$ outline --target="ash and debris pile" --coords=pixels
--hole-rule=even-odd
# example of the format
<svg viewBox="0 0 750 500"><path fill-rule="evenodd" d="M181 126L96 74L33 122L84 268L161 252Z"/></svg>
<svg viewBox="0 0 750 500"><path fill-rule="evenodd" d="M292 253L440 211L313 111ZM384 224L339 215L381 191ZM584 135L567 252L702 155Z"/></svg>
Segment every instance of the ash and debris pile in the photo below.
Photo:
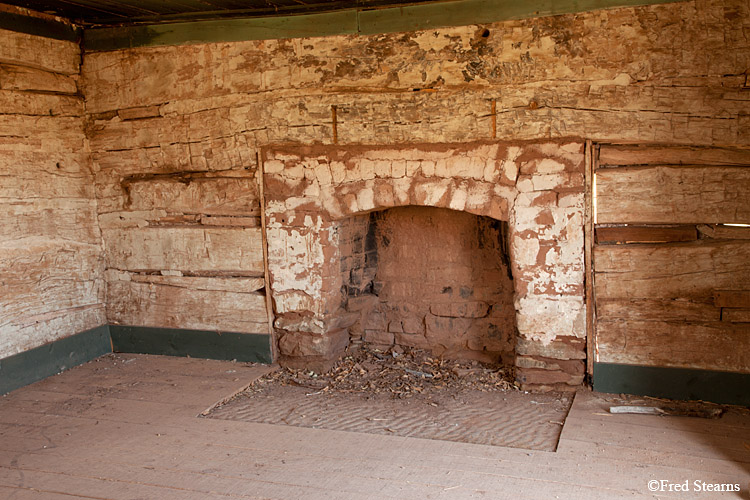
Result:
<svg viewBox="0 0 750 500"><path fill-rule="evenodd" d="M385 352L363 345L354 351L350 351L327 373L319 374L309 371L284 368L262 377L249 388L249 392L261 392L268 384L297 386L307 388L313 393L355 393L390 394L395 398L404 398L435 391L454 391L473 390L482 392L517 390L511 373L506 368L496 365L488 365L474 361L448 360L433 356L427 351L414 348L395 346Z"/></svg>

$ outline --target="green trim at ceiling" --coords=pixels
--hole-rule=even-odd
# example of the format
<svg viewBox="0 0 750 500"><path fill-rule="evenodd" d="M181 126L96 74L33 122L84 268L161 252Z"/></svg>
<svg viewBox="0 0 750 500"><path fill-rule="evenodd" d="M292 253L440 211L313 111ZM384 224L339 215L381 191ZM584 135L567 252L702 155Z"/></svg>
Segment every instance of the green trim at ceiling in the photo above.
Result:
<svg viewBox="0 0 750 500"><path fill-rule="evenodd" d="M607 363L594 363L593 386L595 391L607 393L620 393L680 400L700 400L723 404L750 406L750 374L679 368L656 367Z"/></svg>
<svg viewBox="0 0 750 500"><path fill-rule="evenodd" d="M526 1L510 0L455 0L443 2L413 5L396 8L369 10L359 12L360 34L367 35L382 33L413 31L443 27L469 25L575 13L603 9L666 3L673 3L681 0L530 0Z"/></svg>
<svg viewBox="0 0 750 500"><path fill-rule="evenodd" d="M353 10L293 16L214 20L178 23L106 28L93 28L84 30L84 48L88 51L102 51L147 46L179 45L214 42L229 42L285 38L303 38L357 33L357 20Z"/></svg>
<svg viewBox="0 0 750 500"><path fill-rule="evenodd" d="M441 27L479 24L518 19L574 13L593 10L667 3L685 0L453 0L449 1L368 10L354 9L303 15L198 21L177 23L98 28L89 28L84 31L84 47L86 51L102 51L141 47L219 42L328 36L337 35L365 35L422 30Z"/></svg>

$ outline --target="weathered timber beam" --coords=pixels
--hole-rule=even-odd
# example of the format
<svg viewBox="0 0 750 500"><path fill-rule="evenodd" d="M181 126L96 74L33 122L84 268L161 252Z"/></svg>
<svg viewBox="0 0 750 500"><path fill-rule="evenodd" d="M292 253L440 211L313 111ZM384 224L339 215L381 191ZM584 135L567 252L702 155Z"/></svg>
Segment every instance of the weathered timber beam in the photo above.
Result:
<svg viewBox="0 0 750 500"><path fill-rule="evenodd" d="M648 165L699 165L722 166L750 166L750 150L746 149L668 145L618 144L601 144L600 149L598 167L614 167Z"/></svg>
<svg viewBox="0 0 750 500"><path fill-rule="evenodd" d="M750 308L750 291L746 290L716 290L714 293L714 303L717 307L728 308Z"/></svg>
<svg viewBox="0 0 750 500"><path fill-rule="evenodd" d="M703 238L720 239L735 239L750 240L750 226L712 225L701 224L696 227Z"/></svg>
<svg viewBox="0 0 750 500"><path fill-rule="evenodd" d="M0 11L0 29L40 36L58 40L77 42L82 36L82 30L76 26L62 22L46 18L26 15L10 12Z"/></svg>
<svg viewBox="0 0 750 500"><path fill-rule="evenodd" d="M698 233L694 225L688 225L684 226L666 227L642 226L600 227L596 227L596 243L601 244L651 243L668 242L680 242L693 241L698 239Z"/></svg>

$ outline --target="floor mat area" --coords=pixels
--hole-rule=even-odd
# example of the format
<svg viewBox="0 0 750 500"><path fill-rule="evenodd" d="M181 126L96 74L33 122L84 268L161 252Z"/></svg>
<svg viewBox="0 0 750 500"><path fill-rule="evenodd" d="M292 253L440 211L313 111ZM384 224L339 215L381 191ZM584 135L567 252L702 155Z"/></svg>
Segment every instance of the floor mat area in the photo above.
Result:
<svg viewBox="0 0 750 500"><path fill-rule="evenodd" d="M492 376L495 372L478 367L438 366L428 358L419 358L416 365L412 359L408 364L374 353L380 358L356 359L349 358L323 380L311 378L302 372L282 372L264 377L228 401L216 406L203 416L210 418L365 433L392 435L548 451L555 451L563 425L573 398L572 393L550 393L532 394L520 391ZM375 374L353 383L341 383L343 375L364 373L369 371ZM461 370L474 372L459 379L455 373L464 374ZM465 382L473 376L472 384Z"/></svg>

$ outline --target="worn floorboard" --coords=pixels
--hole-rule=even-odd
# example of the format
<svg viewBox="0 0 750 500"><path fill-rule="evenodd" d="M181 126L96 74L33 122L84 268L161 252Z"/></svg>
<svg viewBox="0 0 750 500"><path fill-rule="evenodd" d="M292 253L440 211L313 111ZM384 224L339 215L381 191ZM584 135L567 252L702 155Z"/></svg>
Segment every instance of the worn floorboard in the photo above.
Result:
<svg viewBox="0 0 750 500"><path fill-rule="evenodd" d="M197 418L205 408L239 390L272 368L227 362L137 355L110 355L41 382L16 391L0 399L0 498L212 499L216 498L261 499L489 499L750 498L750 415L739 411L716 420L635 415L609 415L604 398L586 391L579 391L564 427L557 453L400 437ZM679 482L740 483L742 493L648 492L648 481L653 479Z"/></svg>

